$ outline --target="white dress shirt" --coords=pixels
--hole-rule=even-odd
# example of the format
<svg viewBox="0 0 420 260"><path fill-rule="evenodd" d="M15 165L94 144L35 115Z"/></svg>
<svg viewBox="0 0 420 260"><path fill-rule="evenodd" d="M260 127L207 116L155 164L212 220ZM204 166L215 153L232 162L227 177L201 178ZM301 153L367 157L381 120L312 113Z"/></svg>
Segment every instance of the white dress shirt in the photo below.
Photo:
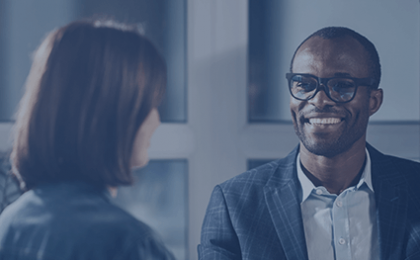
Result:
<svg viewBox="0 0 420 260"><path fill-rule="evenodd" d="M379 249L378 232L374 194L371 178L371 163L368 151L366 149L366 164L360 179L357 185L348 188L338 195L330 194L324 186L315 187L303 172L300 163L300 153L297 157L297 166L298 176L302 189L302 195L301 208L308 254L310 260L374 260L379 259Z"/></svg>

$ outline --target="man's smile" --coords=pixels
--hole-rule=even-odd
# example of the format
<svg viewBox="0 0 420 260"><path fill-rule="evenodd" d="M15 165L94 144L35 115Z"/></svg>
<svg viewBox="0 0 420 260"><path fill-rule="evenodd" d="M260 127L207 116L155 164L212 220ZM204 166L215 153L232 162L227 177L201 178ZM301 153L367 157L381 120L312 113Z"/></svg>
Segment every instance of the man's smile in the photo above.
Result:
<svg viewBox="0 0 420 260"><path fill-rule="evenodd" d="M342 126L343 128L343 123L345 120L345 116L334 114L329 113L327 114L316 113L316 114L311 113L311 114L303 116L301 120L302 124L302 127L306 128L308 132L306 133L312 132L312 133L329 131L327 132L334 132L338 131Z"/></svg>
<svg viewBox="0 0 420 260"><path fill-rule="evenodd" d="M332 125L340 123L343 120L340 118L335 118L331 117L333 118L309 118L307 122L312 125Z"/></svg>

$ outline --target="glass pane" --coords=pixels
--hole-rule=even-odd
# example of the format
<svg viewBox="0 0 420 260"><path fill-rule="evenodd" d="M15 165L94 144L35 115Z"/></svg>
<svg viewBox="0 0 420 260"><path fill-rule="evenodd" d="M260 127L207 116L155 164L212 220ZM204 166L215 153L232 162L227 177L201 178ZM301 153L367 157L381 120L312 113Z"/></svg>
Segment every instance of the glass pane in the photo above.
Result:
<svg viewBox="0 0 420 260"><path fill-rule="evenodd" d="M12 119L19 101L23 92L23 86L31 65L31 55L45 36L47 32L72 20L71 0L61 1L48 0L34 1L12 1L0 0L0 120L8 120Z"/></svg>
<svg viewBox="0 0 420 260"><path fill-rule="evenodd" d="M185 0L174 1L166 0L139 0L135 1L129 0L68 0L12 1L0 0L0 120L8 120L12 118L23 91L23 86L29 71L31 62L31 54L37 47L48 32L73 20L94 16L114 18L119 21L138 24L143 30L146 36L152 40L166 59L168 70L168 84L166 96L160 108L161 120L165 122L186 122L187 118L186 107L186 82L185 78L186 58L185 46L186 32L185 28L186 6Z"/></svg>
<svg viewBox="0 0 420 260"><path fill-rule="evenodd" d="M248 52L248 122L277 122L282 120L282 108L280 100L281 94L281 87L286 87L284 83L285 82L280 64L280 52L282 45L281 37L278 31L281 23L281 17L278 13L274 14L272 10L278 11L278 6L281 1L253 0L249 0L249 22L248 35L249 39Z"/></svg>
<svg viewBox="0 0 420 260"><path fill-rule="evenodd" d="M247 166L248 170L252 169L267 163L272 161L275 159L248 159L247 162Z"/></svg>
<svg viewBox="0 0 420 260"><path fill-rule="evenodd" d="M133 186L119 188L117 196L114 200L115 203L129 212L135 217L151 226L154 230L158 232L166 246L172 251L177 259L182 260L187 259L188 231L188 225L187 221L188 217L188 164L186 160L151 160L146 167L134 172L136 181Z"/></svg>

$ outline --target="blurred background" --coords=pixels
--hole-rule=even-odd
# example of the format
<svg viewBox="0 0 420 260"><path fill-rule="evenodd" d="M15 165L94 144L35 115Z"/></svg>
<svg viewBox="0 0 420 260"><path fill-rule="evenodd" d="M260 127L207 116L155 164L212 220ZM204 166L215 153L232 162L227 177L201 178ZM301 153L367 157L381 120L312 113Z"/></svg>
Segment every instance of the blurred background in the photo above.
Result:
<svg viewBox="0 0 420 260"><path fill-rule="evenodd" d="M298 143L289 114L289 95L285 77L294 50L308 35L325 26L346 26L362 34L374 43L379 53L383 75L380 86L384 91L384 103L379 112L372 117L368 130L368 141L382 152L416 160L420 159L420 145L419 30L419 1L371 0L185 0L0 0L0 148L3 164L0 170L0 211L20 195L17 184L9 175L8 155L12 142L10 134L13 130L13 118L18 103L23 93L23 86L31 64L31 55L49 31L76 19L91 17L109 17L122 22L135 23L156 45L165 57L168 67L168 89L160 111L163 123L154 134L149 154L152 160L144 169L134 172L137 180L135 186L122 188L114 202L157 230L178 259L197 259L196 247L199 242L200 229L212 189L215 185L264 162L286 156Z"/></svg>

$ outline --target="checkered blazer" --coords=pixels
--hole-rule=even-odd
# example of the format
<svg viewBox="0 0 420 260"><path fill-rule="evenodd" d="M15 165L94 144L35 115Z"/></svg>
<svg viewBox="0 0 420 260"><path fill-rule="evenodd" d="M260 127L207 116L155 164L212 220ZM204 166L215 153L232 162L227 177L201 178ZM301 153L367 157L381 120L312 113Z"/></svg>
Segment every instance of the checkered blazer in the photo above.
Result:
<svg viewBox="0 0 420 260"><path fill-rule="evenodd" d="M204 260L240 259L271 260L308 260L300 204L301 188L297 177L296 158L298 151L297 146L287 157L264 165L246 172L215 187L208 206L202 229L201 243L198 247L199 259ZM367 144L372 164L372 180L375 192L379 233L380 252L382 260L420 259L420 163L382 154L371 146Z"/></svg>

